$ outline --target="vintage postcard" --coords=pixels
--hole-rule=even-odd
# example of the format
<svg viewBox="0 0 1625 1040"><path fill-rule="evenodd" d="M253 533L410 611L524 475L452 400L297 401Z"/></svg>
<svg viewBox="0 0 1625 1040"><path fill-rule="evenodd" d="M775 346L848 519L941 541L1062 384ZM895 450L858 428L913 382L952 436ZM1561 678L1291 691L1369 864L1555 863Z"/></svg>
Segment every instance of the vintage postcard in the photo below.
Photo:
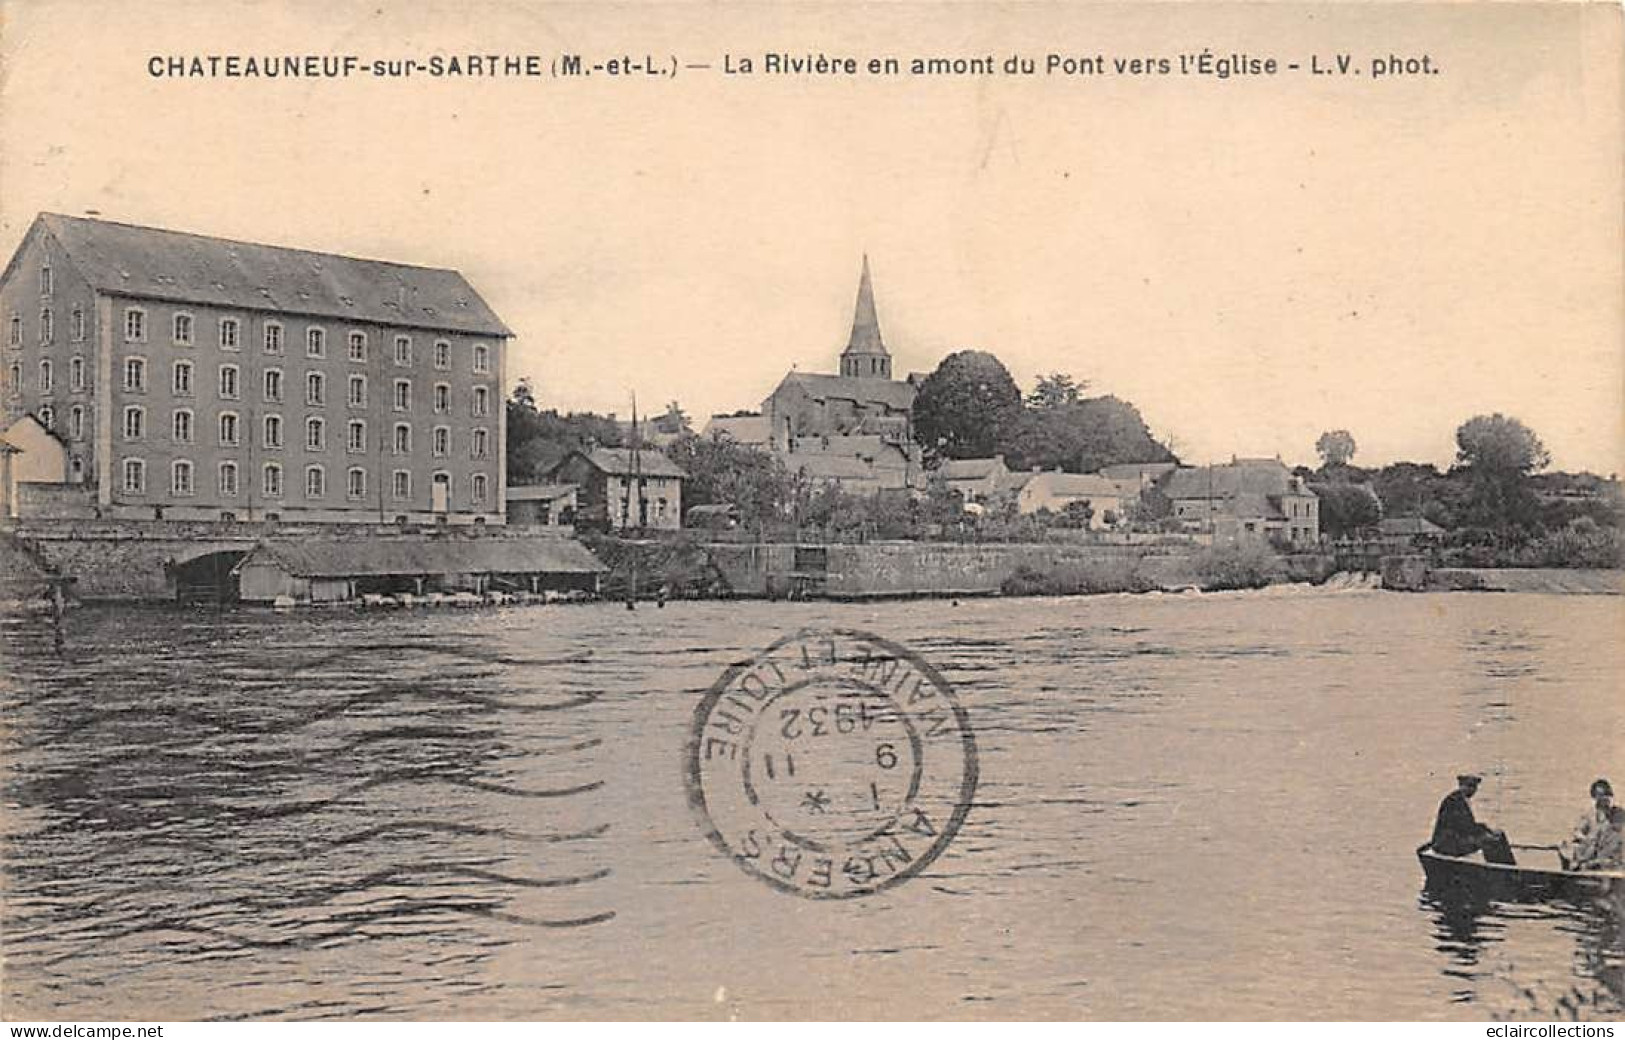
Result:
<svg viewBox="0 0 1625 1040"><path fill-rule="evenodd" d="M1613 3L802 4L0 0L0 872L0 1017L12 1022L695 1020L1617 1020L1625 1015L1625 670L1625 211L1621 9Z"/></svg>

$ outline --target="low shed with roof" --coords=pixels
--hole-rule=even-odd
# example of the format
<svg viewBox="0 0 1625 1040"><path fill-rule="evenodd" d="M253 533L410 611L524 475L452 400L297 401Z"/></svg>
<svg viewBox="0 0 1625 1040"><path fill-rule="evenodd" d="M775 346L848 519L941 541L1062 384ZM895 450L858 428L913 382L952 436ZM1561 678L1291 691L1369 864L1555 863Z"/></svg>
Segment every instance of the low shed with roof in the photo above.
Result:
<svg viewBox="0 0 1625 1040"><path fill-rule="evenodd" d="M236 567L241 601L268 604L286 598L298 603L351 601L369 593L488 592L597 591L600 575L608 569L581 544L569 538L552 536L459 538L436 537L360 540L338 539L268 539L259 543Z"/></svg>

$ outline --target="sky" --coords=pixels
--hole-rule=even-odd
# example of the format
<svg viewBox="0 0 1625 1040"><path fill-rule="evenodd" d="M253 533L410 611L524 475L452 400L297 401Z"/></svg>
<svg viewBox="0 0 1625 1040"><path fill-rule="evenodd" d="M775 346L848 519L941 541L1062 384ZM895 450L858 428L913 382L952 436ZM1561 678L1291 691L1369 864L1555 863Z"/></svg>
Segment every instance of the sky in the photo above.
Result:
<svg viewBox="0 0 1625 1040"><path fill-rule="evenodd" d="M543 406L627 413L634 392L645 409L676 399L694 417L758 406L788 370L834 371L848 331L862 256L869 255L881 324L897 373L930 370L951 350L995 352L1026 389L1040 373L1060 371L1138 404L1154 432L1190 462L1263 455L1310 463L1321 430L1350 429L1362 463L1452 460L1454 428L1474 414L1503 411L1534 427L1560 468L1625 471L1625 215L1618 5L739 5L547 5L469 2L99 4L92 0L0 0L0 248L11 250L37 212L100 213L109 219L461 270L515 332L508 377L529 377ZM559 79L180 79L149 76L151 55L357 54L365 59L479 53L676 58L677 75ZM727 76L721 64L767 54L1035 57L1037 76ZM1347 52L1361 76L1043 76L1044 56L1197 55L1204 49L1328 65ZM1370 58L1428 56L1439 74L1372 79Z"/></svg>

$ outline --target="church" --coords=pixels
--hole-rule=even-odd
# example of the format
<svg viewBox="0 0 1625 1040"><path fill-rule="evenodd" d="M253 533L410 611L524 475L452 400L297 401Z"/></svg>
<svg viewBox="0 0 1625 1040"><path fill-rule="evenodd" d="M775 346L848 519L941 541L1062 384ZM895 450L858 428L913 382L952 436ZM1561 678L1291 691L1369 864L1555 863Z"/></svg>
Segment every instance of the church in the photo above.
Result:
<svg viewBox="0 0 1625 1040"><path fill-rule="evenodd" d="M850 337L839 358L839 375L790 371L763 404L757 428L766 437L767 447L791 469L815 481L836 483L846 490L868 493L880 490L923 489L925 478L920 449L913 439L912 414L918 376L899 381L892 378L892 359L881 333L867 255L863 260Z"/></svg>

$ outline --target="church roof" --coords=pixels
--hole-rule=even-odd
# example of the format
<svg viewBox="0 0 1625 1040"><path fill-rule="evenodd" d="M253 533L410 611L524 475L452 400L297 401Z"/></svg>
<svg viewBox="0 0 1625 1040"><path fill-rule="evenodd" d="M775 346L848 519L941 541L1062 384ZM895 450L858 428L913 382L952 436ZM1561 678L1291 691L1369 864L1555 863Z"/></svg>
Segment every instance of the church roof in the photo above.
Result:
<svg viewBox="0 0 1625 1040"><path fill-rule="evenodd" d="M246 309L275 310L317 317L497 336L512 334L458 271L430 268L198 235L157 228L46 213L38 218L95 290L111 294Z"/></svg>
<svg viewBox="0 0 1625 1040"><path fill-rule="evenodd" d="M874 300L867 254L864 255L851 333L843 355L873 355L886 356L888 352L883 342Z"/></svg>
<svg viewBox="0 0 1625 1040"><path fill-rule="evenodd" d="M791 371L781 385L797 384L816 400L838 399L879 403L900 411L911 410L917 392L915 387L909 383L879 378L861 378Z"/></svg>

